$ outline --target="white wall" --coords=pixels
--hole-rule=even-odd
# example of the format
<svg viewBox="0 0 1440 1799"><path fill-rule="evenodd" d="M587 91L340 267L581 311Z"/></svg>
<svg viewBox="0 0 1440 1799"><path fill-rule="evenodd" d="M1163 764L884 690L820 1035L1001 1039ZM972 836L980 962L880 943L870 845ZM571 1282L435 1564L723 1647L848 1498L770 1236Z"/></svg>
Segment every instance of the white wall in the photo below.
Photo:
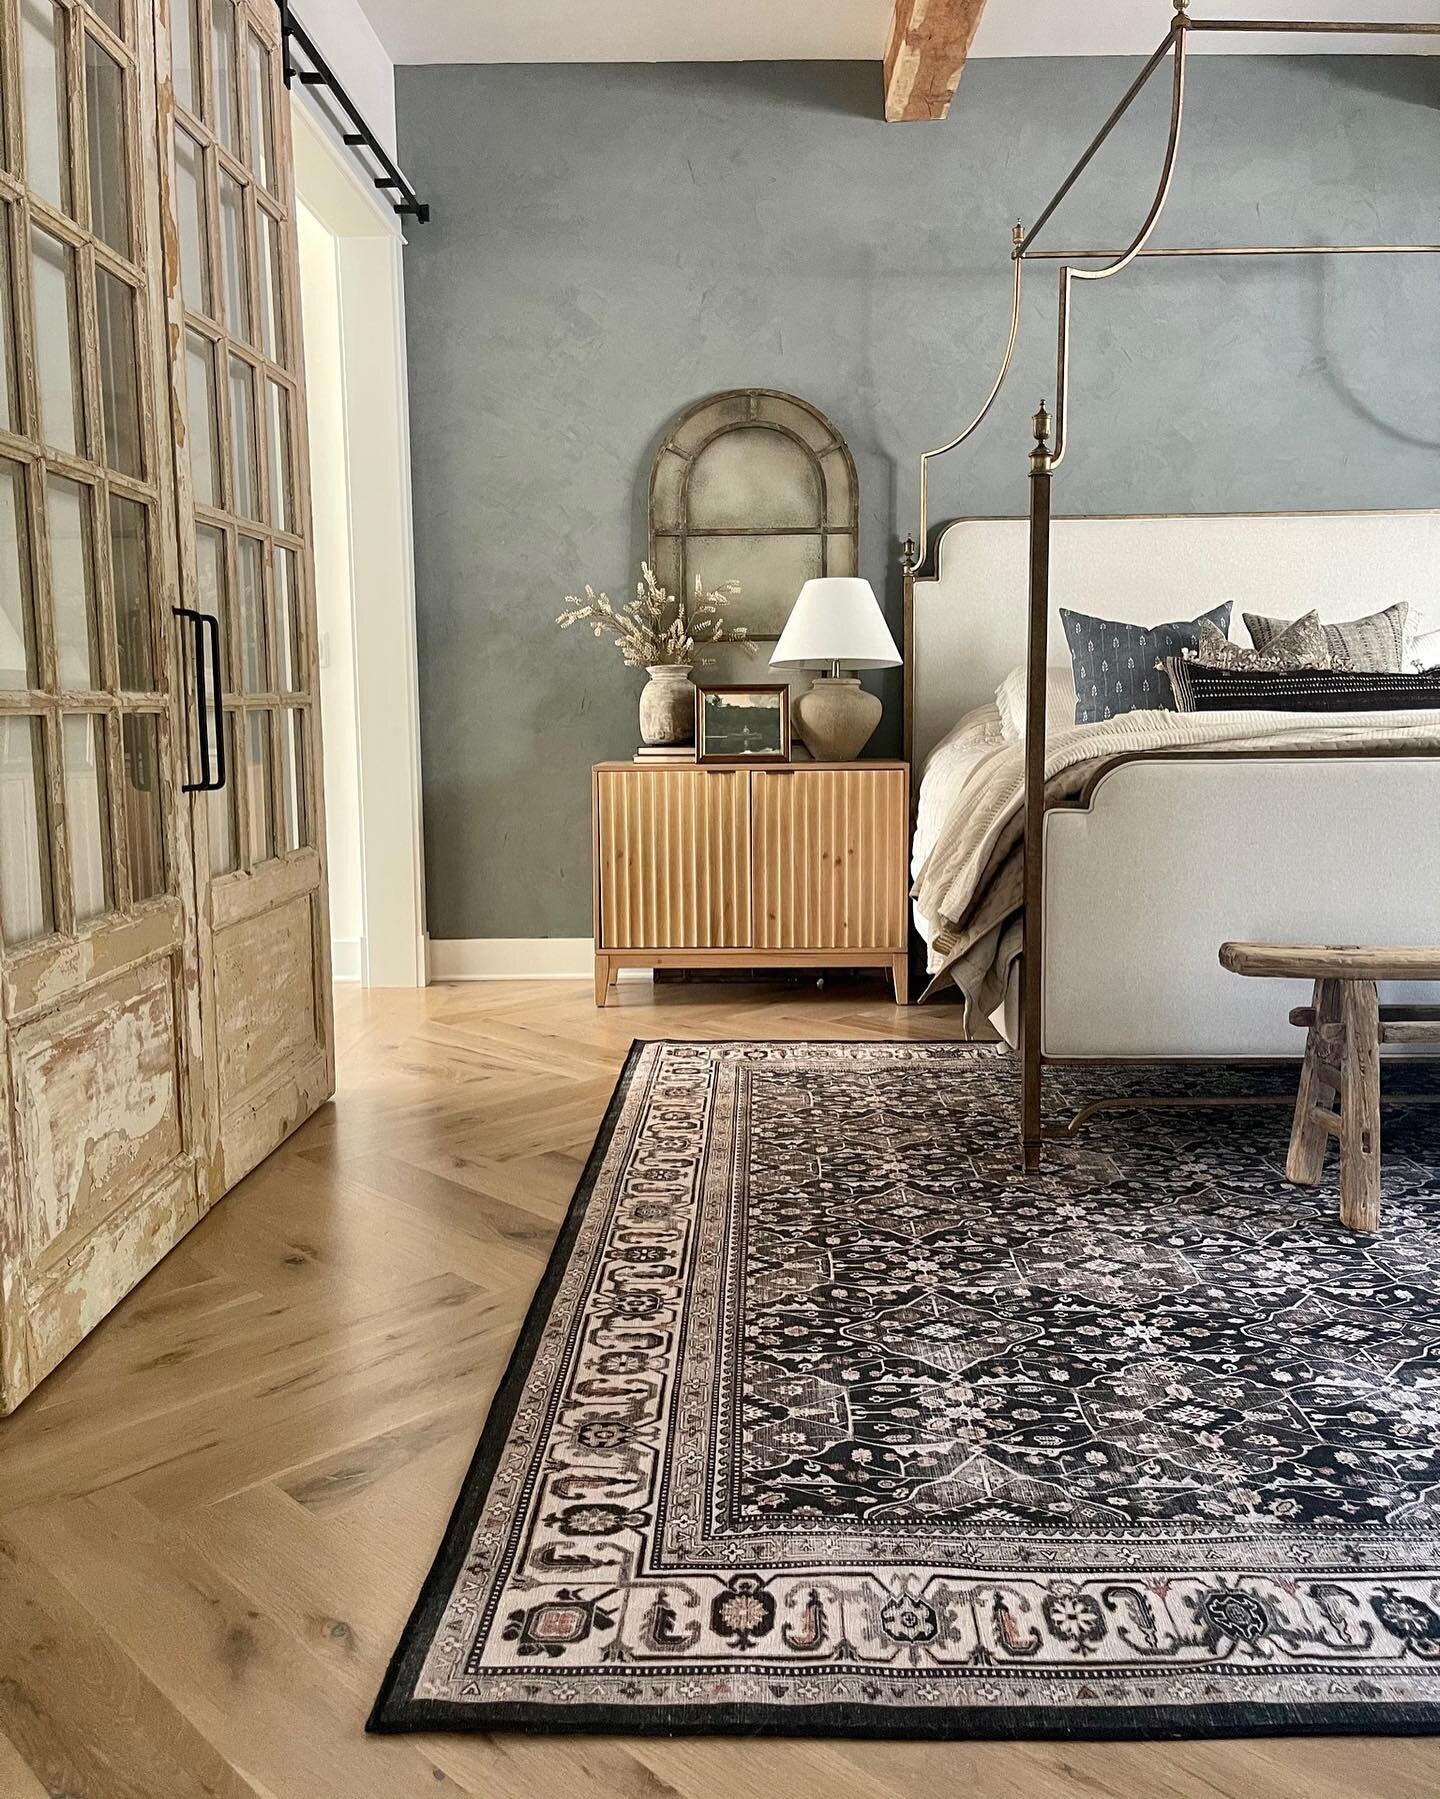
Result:
<svg viewBox="0 0 1440 1799"><path fill-rule="evenodd" d="M301 243L301 280L308 374L319 627L326 641L321 686L335 973L381 987L425 984L425 939L406 348L400 222L351 155L307 106L292 107Z"/></svg>
<svg viewBox="0 0 1440 1799"><path fill-rule="evenodd" d="M393 157L396 152L396 127L394 65L357 0L299 0L291 9L373 131ZM323 110L315 94L296 83L292 91L311 107Z"/></svg>
<svg viewBox="0 0 1440 1799"><path fill-rule="evenodd" d="M317 619L321 656L320 679L324 785L333 969L336 979L358 979L362 963L363 907L358 737L352 597L351 529L337 239L301 200L297 212L309 424Z"/></svg>

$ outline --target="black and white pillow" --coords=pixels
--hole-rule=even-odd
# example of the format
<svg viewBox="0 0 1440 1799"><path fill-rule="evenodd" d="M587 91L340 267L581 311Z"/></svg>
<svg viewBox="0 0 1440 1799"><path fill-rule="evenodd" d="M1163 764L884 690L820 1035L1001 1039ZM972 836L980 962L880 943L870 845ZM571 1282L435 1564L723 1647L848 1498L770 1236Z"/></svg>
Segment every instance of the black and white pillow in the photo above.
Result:
<svg viewBox="0 0 1440 1799"><path fill-rule="evenodd" d="M1368 673L1391 673L1403 671L1404 666L1406 631L1409 610L1408 603L1401 602L1382 611L1359 619L1325 624L1323 628L1331 653L1331 667ZM1274 639L1290 628L1290 621L1245 613L1243 618L1255 649L1265 652Z"/></svg>
<svg viewBox="0 0 1440 1799"><path fill-rule="evenodd" d="M1440 709L1440 669L1425 672L1369 673L1344 670L1248 670L1209 667L1191 658L1171 658L1165 669L1176 695L1177 709L1183 712L1230 711L1278 711L1310 713Z"/></svg>
<svg viewBox="0 0 1440 1799"><path fill-rule="evenodd" d="M1208 622L1227 635L1233 602L1227 601L1198 618L1147 627L1061 610L1061 620L1072 661L1076 691L1075 724L1090 724L1137 710L1175 709L1175 699L1168 673L1157 665L1197 647L1201 626Z"/></svg>

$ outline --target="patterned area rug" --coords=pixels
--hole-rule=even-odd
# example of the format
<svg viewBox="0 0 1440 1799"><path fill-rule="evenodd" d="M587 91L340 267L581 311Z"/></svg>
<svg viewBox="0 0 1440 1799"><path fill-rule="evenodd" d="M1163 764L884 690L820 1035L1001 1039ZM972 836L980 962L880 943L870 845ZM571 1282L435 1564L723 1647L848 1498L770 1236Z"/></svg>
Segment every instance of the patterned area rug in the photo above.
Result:
<svg viewBox="0 0 1440 1799"><path fill-rule="evenodd" d="M1016 1168L1017 1074L1008 1054L950 1044L636 1044L507 1373L439 1555L377 1700L369 1728L964 1736L1389 1732L1440 1729L1440 1111L1387 1109L1382 1232L1361 1240L1338 1226L1333 1180L1313 1194L1284 1181L1284 1108L1110 1112L1029 1177ZM1203 1075L1207 1088L1290 1090L1294 1073ZM1086 1072L1074 1095L1122 1091L1122 1076ZM1145 1085L1181 1093L1195 1074L1149 1072Z"/></svg>

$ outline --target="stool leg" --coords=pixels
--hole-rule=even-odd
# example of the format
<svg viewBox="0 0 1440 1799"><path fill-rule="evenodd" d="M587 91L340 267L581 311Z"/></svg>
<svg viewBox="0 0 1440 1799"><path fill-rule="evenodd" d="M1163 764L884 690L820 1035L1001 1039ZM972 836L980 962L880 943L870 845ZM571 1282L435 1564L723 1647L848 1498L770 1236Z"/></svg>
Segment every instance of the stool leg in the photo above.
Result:
<svg viewBox="0 0 1440 1799"><path fill-rule="evenodd" d="M1349 981L1344 988L1340 1154L1340 1222L1355 1232L1372 1232L1379 1227L1380 1201L1380 1085L1378 995L1375 982Z"/></svg>
<svg viewBox="0 0 1440 1799"><path fill-rule="evenodd" d="M1315 982L1313 997L1314 1022L1308 1029L1305 1056L1301 1072L1286 1168L1287 1178L1298 1185L1317 1186L1322 1178L1328 1135L1324 1126L1316 1123L1313 1115L1316 1105L1328 1105L1328 1091L1316 1076L1316 1066L1321 1058L1321 1026L1338 1021L1341 1011L1341 984L1333 980L1320 979Z"/></svg>

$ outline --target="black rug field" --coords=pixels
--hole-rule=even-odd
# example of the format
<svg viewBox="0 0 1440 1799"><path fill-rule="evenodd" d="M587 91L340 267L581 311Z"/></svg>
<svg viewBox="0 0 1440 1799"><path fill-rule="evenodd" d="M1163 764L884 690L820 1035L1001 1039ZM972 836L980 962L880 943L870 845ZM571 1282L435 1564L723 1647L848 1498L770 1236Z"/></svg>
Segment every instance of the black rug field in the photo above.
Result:
<svg viewBox="0 0 1440 1799"><path fill-rule="evenodd" d="M1361 1239L1338 1225L1333 1179L1313 1193L1284 1181L1285 1107L1109 1112L1029 1176L1017 1168L1017 1077L1008 1054L956 1044L642 1043L633 1048L430 1574L370 1718L370 1728L963 1737L1425 1732L1440 1729L1440 1110L1386 1108L1382 1231ZM1290 1089L1294 1074L1171 1070L1146 1077L1152 1091ZM1122 1077L1086 1072L1073 1097L1121 1090Z"/></svg>

